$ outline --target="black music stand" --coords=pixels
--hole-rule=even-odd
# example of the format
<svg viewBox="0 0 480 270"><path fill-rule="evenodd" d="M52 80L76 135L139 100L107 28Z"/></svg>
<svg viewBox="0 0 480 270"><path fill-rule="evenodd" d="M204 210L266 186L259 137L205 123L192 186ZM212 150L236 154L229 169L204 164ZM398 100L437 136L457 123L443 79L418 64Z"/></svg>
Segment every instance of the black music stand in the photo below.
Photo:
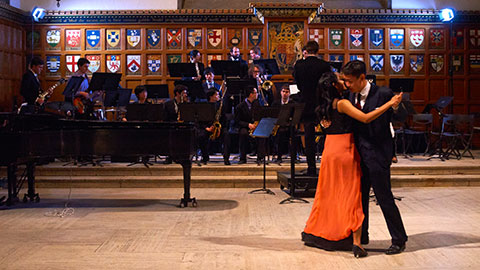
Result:
<svg viewBox="0 0 480 270"><path fill-rule="evenodd" d="M174 85L183 85L187 87L188 96L190 97L190 101L193 102L201 102L201 101L206 99L206 96L202 86L202 82L201 81L189 80L175 80Z"/></svg>
<svg viewBox="0 0 480 270"><path fill-rule="evenodd" d="M290 129L290 152L291 164L289 185L290 187L290 197L281 201L280 204L283 204L287 202L299 202L310 203L306 200L295 196L295 188L297 184L295 169L296 146L295 142L296 132L296 127L301 121L301 119L305 105L306 104L300 103L294 104L289 104L281 106L279 117L277 124L281 126L288 126ZM302 179L298 180L306 181Z"/></svg>
<svg viewBox="0 0 480 270"><path fill-rule="evenodd" d="M121 79L122 74L120 73L105 73L97 72L95 73L94 73L90 82L88 90L92 92L96 91L100 91L104 90L107 91L111 90L115 90L119 87L119 83Z"/></svg>
<svg viewBox="0 0 480 270"><path fill-rule="evenodd" d="M180 114L181 119L186 122L193 122L197 123L206 122L213 122L215 118L215 103L178 103Z"/></svg>
<svg viewBox="0 0 480 270"><path fill-rule="evenodd" d="M329 64L330 66L332 71L335 72L340 72L343 64L343 62L336 62L330 61Z"/></svg>
<svg viewBox="0 0 480 270"><path fill-rule="evenodd" d="M227 77L236 77L240 78L246 76L244 68L242 68L241 62L237 61L225 60L214 60L210 62L215 74L221 74L224 81Z"/></svg>
<svg viewBox="0 0 480 270"><path fill-rule="evenodd" d="M154 84L150 85L144 85L146 90L148 93L148 97L149 97L156 100L161 99L167 99L170 97L169 94L168 84Z"/></svg>
<svg viewBox="0 0 480 270"><path fill-rule="evenodd" d="M252 78L243 79L235 78L227 78L226 83L227 91L224 97L225 107L228 113L232 112L232 107L234 108L240 103L241 103L246 96L246 93L249 88L256 88L257 84L256 80Z"/></svg>
<svg viewBox="0 0 480 270"><path fill-rule="evenodd" d="M268 76L280 74L280 71L276 60L274 59L259 59L257 60L253 60L253 63L262 67L263 70L265 75Z"/></svg>
<svg viewBox="0 0 480 270"><path fill-rule="evenodd" d="M167 65L168 71L171 77L195 77L197 76L197 72L194 63L168 63Z"/></svg>
<svg viewBox="0 0 480 270"><path fill-rule="evenodd" d="M453 101L453 97L451 96L442 96L434 103L436 104L427 104L422 113L430 113L430 112L433 107L436 111L437 110L439 116L442 117L443 117L444 114L443 114L442 110L446 107Z"/></svg>
<svg viewBox="0 0 480 270"><path fill-rule="evenodd" d="M265 139L265 140L269 138L277 121L277 118L273 118L267 117L269 118L262 118L259 122L256 128L253 133L253 137ZM249 192L249 194L252 194L256 192L265 192L266 194L275 195L275 193L269 189L266 188L266 157L264 157L263 168L263 188L254 190Z"/></svg>
<svg viewBox="0 0 480 270"><path fill-rule="evenodd" d="M107 107L114 107L112 106L121 107L125 107L129 103L132 91L132 89L124 88L118 88L120 89L106 91L105 95L104 106Z"/></svg>
<svg viewBox="0 0 480 270"><path fill-rule="evenodd" d="M389 86L392 91L396 93L403 92L413 92L414 90L414 79L408 78L391 78L389 81Z"/></svg>
<svg viewBox="0 0 480 270"><path fill-rule="evenodd" d="M65 101L70 102L72 102L77 91L80 86L85 78L86 77L76 76L72 76L68 81L66 86L62 94L65 96Z"/></svg>
<svg viewBox="0 0 480 270"><path fill-rule="evenodd" d="M164 104L139 104L133 103L126 106L127 113L126 117L128 121L162 121L164 118Z"/></svg>

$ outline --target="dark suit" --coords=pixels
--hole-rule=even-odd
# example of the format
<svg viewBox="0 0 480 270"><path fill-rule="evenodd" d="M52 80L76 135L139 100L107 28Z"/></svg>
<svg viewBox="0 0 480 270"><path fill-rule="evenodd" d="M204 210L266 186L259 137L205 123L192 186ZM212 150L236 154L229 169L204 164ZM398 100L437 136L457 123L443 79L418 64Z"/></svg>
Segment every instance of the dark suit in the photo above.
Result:
<svg viewBox="0 0 480 270"><path fill-rule="evenodd" d="M251 109L248 108L246 101L241 102L240 104L236 106L235 111L235 123L239 130L239 144L240 160L246 161L246 153L248 145L249 137L249 129L248 125L254 122L253 117L253 111L255 106L260 106L258 100L254 100L251 105ZM261 157L257 157L260 159Z"/></svg>
<svg viewBox="0 0 480 270"><path fill-rule="evenodd" d="M375 120L368 124L355 121L353 126L356 146L361 157L362 177L362 203L365 216L362 229L362 239L368 238L369 216L369 197L370 187L373 187L376 198L385 218L392 240L392 244L402 245L407 241L407 237L399 211L395 203L391 189L390 168L393 151L393 141L390 130L390 126L393 110L390 109ZM389 101L394 94L389 88L372 85L362 110L365 113L372 111ZM350 101L355 104L356 95L350 92Z"/></svg>
<svg viewBox="0 0 480 270"><path fill-rule="evenodd" d="M204 91L205 95L209 90L209 88L207 82L203 82L205 83L202 83L202 87ZM213 87L220 91L221 85L215 82L213 82ZM223 93L219 92L221 98L222 95L222 94Z"/></svg>
<svg viewBox="0 0 480 270"><path fill-rule="evenodd" d="M36 76L34 74L29 68L26 73L23 75L21 83L20 93L23 97L25 102L28 104L26 108L27 109L22 109L22 112L33 113L35 110L35 106L36 102L35 102L39 94L40 90L40 83Z"/></svg>
<svg viewBox="0 0 480 270"><path fill-rule="evenodd" d="M177 121L178 119L178 113L175 109L175 99L170 99L169 101L165 102L165 121Z"/></svg>
<svg viewBox="0 0 480 270"><path fill-rule="evenodd" d="M316 167L315 154L316 150L315 143L315 123L316 119L315 110L318 102L317 91L317 85L320 78L324 73L330 71L330 65L325 61L320 59L315 56L310 56L305 59L296 62L294 68L294 77L300 92L300 101L305 104L302 120L304 124L305 134L305 152L307 159L308 169L307 171L309 175L316 174Z"/></svg>
<svg viewBox="0 0 480 270"><path fill-rule="evenodd" d="M285 126L280 126L277 131L275 138L274 136L275 151L277 155L277 159L281 159L282 155L286 153L291 153L287 150L289 150L289 139L290 135L289 128ZM277 99L272 103L272 107L279 106L283 106L281 100L282 99ZM296 103L291 99L290 98L287 104L291 104ZM298 137L297 137L295 138L294 139L294 143L298 143Z"/></svg>

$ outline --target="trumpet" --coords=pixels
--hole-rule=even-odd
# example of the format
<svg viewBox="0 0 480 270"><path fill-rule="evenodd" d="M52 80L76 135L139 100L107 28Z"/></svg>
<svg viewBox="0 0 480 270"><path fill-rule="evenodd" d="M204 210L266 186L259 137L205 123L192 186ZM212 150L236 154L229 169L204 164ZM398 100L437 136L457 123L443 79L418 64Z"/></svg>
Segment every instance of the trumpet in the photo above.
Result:
<svg viewBox="0 0 480 270"><path fill-rule="evenodd" d="M267 80L262 76L258 77L258 78L260 86L261 89L258 89L258 92L260 92L260 94L264 102L265 106L269 106L264 94L264 91L269 91L271 90L273 86L273 82L269 80Z"/></svg>

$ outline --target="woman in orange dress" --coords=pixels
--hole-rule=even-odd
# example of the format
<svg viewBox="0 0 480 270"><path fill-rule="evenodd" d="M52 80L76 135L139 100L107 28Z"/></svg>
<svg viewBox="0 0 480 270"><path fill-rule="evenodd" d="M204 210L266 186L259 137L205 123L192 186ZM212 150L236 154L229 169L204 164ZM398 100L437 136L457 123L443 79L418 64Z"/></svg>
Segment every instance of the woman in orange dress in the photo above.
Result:
<svg viewBox="0 0 480 270"><path fill-rule="evenodd" d="M355 257L366 257L367 253L360 244L361 228L364 217L361 199L361 178L360 157L355 147L352 129L353 119L366 123L373 121L391 107L399 104L401 100L401 94L395 96L388 102L372 112L365 114L350 103L349 99L342 99L341 93L346 90L342 80L334 73L325 73L321 78L318 85L319 105L316 110L326 134L325 146L323 151L316 193L311 212L302 235L302 239L306 245L329 250L353 250Z"/></svg>

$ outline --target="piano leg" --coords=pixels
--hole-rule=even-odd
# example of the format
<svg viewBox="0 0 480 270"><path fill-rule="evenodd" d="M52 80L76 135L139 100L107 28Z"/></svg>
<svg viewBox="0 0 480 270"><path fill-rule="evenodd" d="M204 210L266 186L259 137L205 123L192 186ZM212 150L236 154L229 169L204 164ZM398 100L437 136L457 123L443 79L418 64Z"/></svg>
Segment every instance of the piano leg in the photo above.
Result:
<svg viewBox="0 0 480 270"><path fill-rule="evenodd" d="M17 168L16 164L12 163L13 164L8 165L7 169L8 187L8 197L6 203L7 207L8 206L12 205L19 201L17 194L17 179L16 174Z"/></svg>
<svg viewBox="0 0 480 270"><path fill-rule="evenodd" d="M26 194L24 194L23 202L27 202L29 200L33 202L33 201L37 202L41 201L38 193L35 193L35 163L33 162L28 162L27 165L27 170L28 190Z"/></svg>
<svg viewBox="0 0 480 270"><path fill-rule="evenodd" d="M184 197L182 198L179 206L182 208L187 207L189 202L191 202L193 207L196 207L197 205L196 199L190 197L190 191L191 175L192 161L190 160L182 160L177 162L181 164L181 165L183 169L184 183Z"/></svg>

